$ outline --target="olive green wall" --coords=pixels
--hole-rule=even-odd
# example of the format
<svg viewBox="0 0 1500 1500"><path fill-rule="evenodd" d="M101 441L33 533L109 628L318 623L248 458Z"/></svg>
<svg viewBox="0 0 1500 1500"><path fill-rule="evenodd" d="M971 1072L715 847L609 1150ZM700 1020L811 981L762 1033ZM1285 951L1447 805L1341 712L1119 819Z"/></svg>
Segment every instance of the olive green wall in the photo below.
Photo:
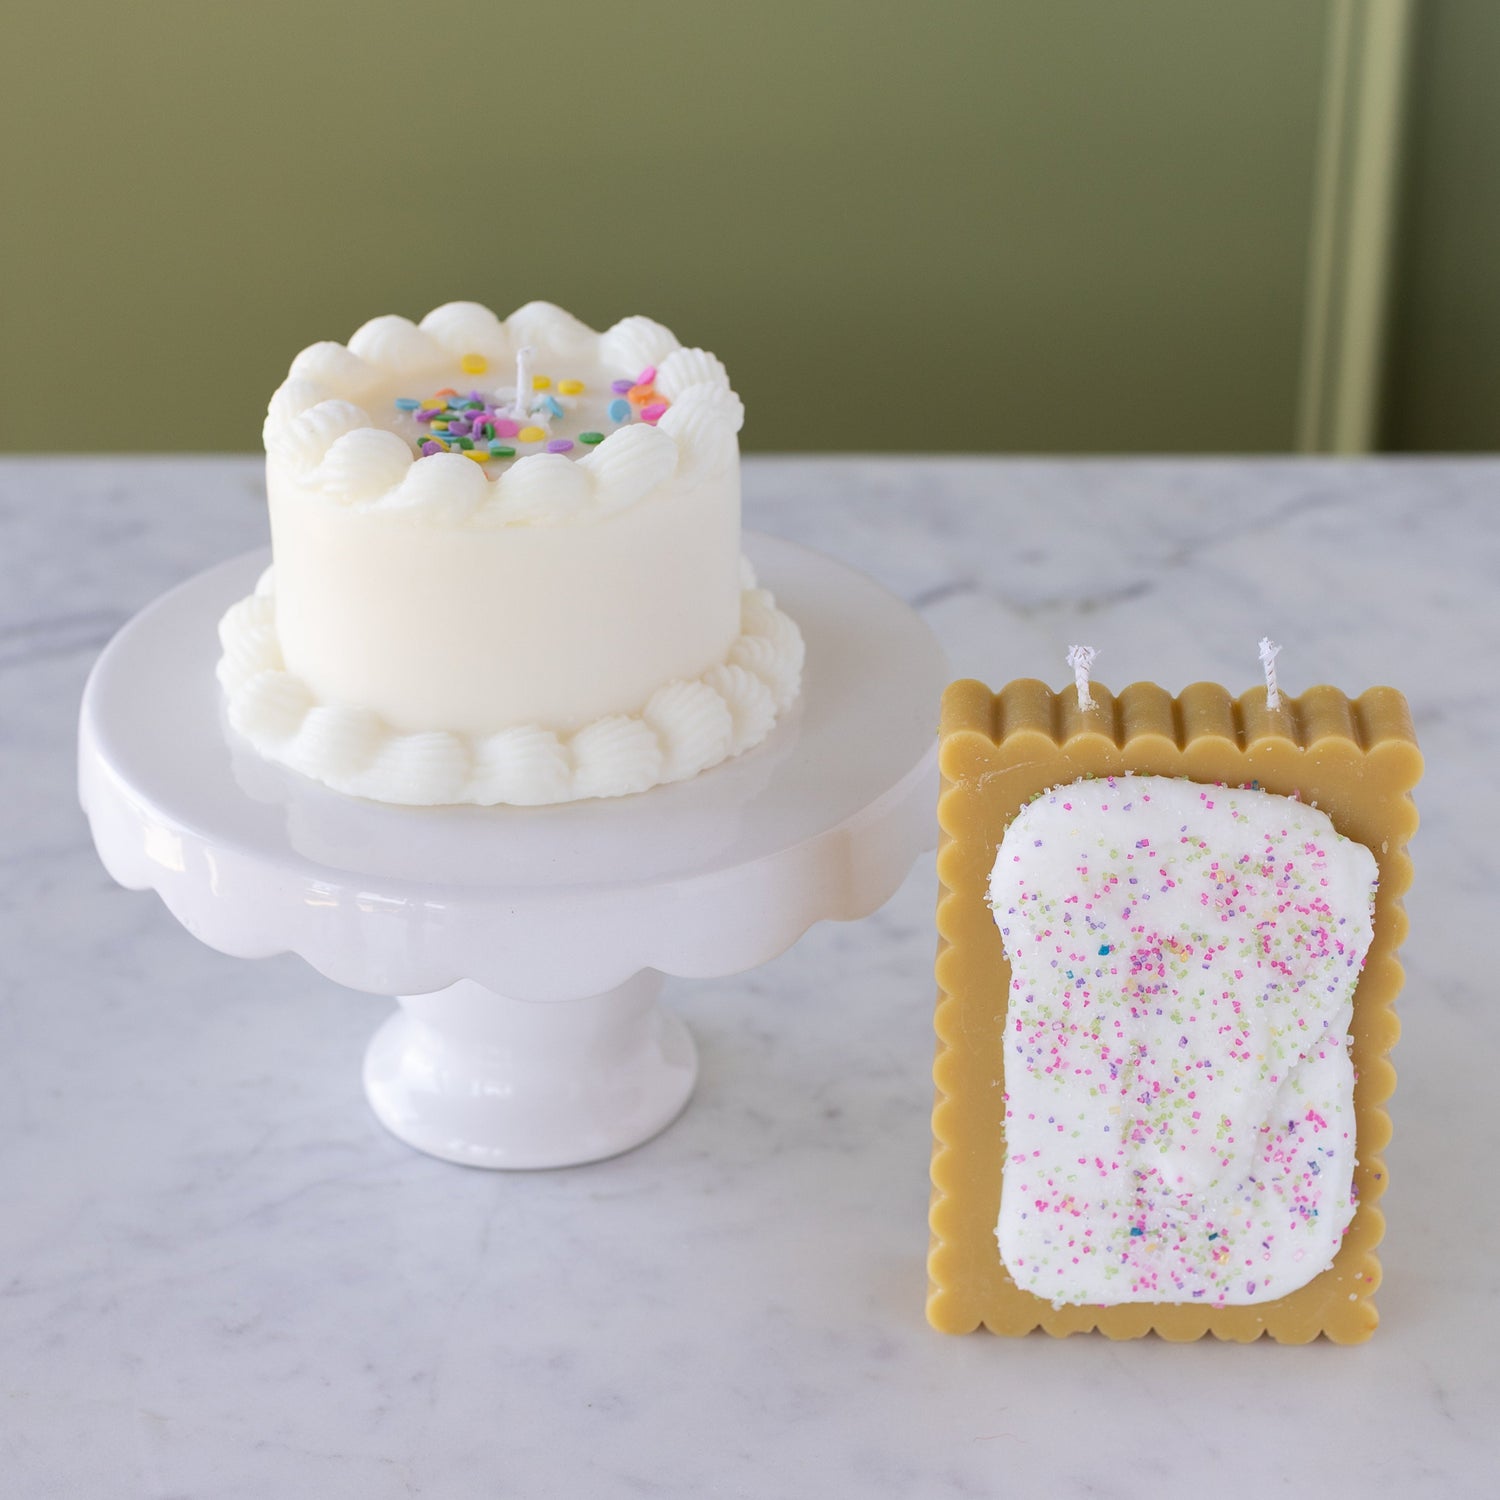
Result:
<svg viewBox="0 0 1500 1500"><path fill-rule="evenodd" d="M1387 445L1399 449L1463 451L1500 448L1500 86L1500 4L1495 0L1429 0L1422 6L1414 50L1402 239L1384 435Z"/></svg>
<svg viewBox="0 0 1500 1500"><path fill-rule="evenodd" d="M575 0L552 4L98 1L5 8L0 67L6 262L0 282L0 447L15 449L253 449L266 400L296 350L389 310L415 317L453 297L510 306L544 296L598 324L646 311L723 356L751 410L745 445L760 449L1279 450L1293 444L1329 0L900 0L756 0L748 4Z"/></svg>

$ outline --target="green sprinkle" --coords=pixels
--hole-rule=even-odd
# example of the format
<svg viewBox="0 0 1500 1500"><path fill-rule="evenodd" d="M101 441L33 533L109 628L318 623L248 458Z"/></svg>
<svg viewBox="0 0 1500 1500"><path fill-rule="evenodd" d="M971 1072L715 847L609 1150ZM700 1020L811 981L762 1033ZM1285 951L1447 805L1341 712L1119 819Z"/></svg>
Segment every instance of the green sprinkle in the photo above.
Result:
<svg viewBox="0 0 1500 1500"><path fill-rule="evenodd" d="M488 446L488 450L492 456L506 458L515 456L517 450L513 447L499 442L491 441Z"/></svg>
<svg viewBox="0 0 1500 1500"><path fill-rule="evenodd" d="M472 450L475 446L473 441L469 437L463 436L458 436L455 440L461 449L465 451Z"/></svg>
<svg viewBox="0 0 1500 1500"><path fill-rule="evenodd" d="M581 432L578 437L579 442L588 445L594 445L604 441L604 434L596 431Z"/></svg>

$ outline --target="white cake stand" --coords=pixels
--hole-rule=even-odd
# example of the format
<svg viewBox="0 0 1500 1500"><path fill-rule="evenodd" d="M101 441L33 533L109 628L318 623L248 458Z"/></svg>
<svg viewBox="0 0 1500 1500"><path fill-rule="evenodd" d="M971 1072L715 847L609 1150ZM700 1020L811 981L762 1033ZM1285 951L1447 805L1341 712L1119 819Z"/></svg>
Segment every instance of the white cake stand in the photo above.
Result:
<svg viewBox="0 0 1500 1500"><path fill-rule="evenodd" d="M406 1143L448 1160L492 1168L548 1168L609 1157L648 1140L678 1116L694 1086L697 1053L685 1025L657 1003L663 973L700 979L746 971L783 952L816 920L861 918L885 903L918 855L935 843L936 715L947 666L933 635L910 609L864 576L813 552L767 537L746 536L746 549L764 582L803 629L808 649L803 699L763 746L690 781L626 798L539 808L397 808L346 798L259 758L224 727L215 672L219 615L250 590L268 558L259 552L217 566L164 595L125 626L101 655L84 692L80 733L80 793L103 864L123 886L154 889L189 932L225 954L251 958L292 951L342 985L399 997L401 1009L376 1032L365 1058L365 1088L378 1119Z"/></svg>

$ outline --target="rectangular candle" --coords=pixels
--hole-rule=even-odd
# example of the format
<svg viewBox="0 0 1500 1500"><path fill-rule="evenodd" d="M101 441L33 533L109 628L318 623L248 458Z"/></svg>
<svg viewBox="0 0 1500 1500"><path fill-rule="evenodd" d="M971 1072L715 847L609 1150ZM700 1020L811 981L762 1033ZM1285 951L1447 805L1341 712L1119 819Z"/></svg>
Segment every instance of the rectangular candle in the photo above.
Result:
<svg viewBox="0 0 1500 1500"><path fill-rule="evenodd" d="M953 684L943 704L936 1092L928 1318L939 1330L1063 1334L1095 1328L1112 1337L1138 1336L1362 1340L1374 1329L1387 1116L1406 887L1421 761L1404 698L1388 688L1352 700L1326 687L1268 706L1264 687L1234 699L1222 687L1198 683L1176 698L1149 683L1113 695L1096 684L1055 694L1042 682L1017 681L995 695L976 681Z"/></svg>

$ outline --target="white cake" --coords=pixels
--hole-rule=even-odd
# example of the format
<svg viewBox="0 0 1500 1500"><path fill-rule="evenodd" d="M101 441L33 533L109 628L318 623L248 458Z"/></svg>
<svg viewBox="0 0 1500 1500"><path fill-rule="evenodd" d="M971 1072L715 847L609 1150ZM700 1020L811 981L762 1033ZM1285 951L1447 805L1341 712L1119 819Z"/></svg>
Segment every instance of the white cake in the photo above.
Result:
<svg viewBox="0 0 1500 1500"><path fill-rule="evenodd" d="M417 325L397 316L373 319L343 345L322 342L302 352L272 399L264 430L274 563L255 593L224 616L220 670L231 726L262 754L343 792L394 803L546 803L631 793L691 776L762 741L800 691L802 638L742 561L737 435L744 413L719 361L646 318L629 317L600 335L551 304L530 303L503 321L476 303L440 306Z"/></svg>

